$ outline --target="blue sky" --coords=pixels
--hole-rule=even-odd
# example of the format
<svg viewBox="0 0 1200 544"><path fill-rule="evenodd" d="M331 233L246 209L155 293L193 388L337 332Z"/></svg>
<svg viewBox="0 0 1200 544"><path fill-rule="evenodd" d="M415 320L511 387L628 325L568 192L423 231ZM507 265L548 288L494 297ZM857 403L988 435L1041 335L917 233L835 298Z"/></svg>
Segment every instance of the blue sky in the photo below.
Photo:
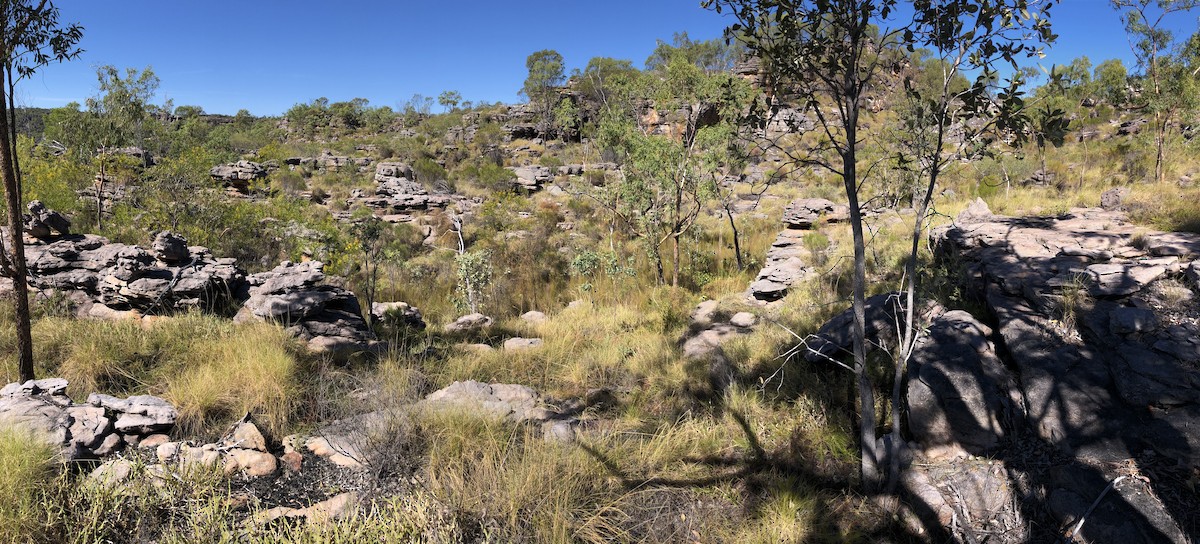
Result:
<svg viewBox="0 0 1200 544"><path fill-rule="evenodd" d="M594 55L630 59L639 67L660 39L669 40L674 32L687 31L693 39L717 38L731 19L699 8L699 0L538 0L518 2L463 0L455 2L345 0L341 2L262 0L166 0L58 0L62 21L84 25L83 56L69 63L47 67L18 87L18 103L38 107L56 107L97 94L96 67L109 64L122 68L151 66L161 80L157 102L172 98L175 105L198 105L213 113L233 113L244 107L257 115L278 115L296 103L324 96L334 101L365 97L374 105L398 106L416 93L432 97L447 89L458 90L466 100L514 102L526 73L525 58L537 49L555 49L563 55L568 68L582 67ZM1117 14L1102 0L1065 0L1054 8L1052 20L1060 39L1042 64L1061 63L1085 54L1096 64L1106 58L1123 58L1131 66L1129 47ZM1181 35L1196 31L1198 13L1176 17L1171 26Z"/></svg>

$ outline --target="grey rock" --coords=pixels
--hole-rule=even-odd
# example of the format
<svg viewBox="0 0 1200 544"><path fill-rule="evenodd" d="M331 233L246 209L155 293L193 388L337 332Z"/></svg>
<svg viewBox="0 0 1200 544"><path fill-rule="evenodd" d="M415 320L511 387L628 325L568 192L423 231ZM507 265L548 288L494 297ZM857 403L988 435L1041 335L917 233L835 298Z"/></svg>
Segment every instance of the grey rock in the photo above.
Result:
<svg viewBox="0 0 1200 544"><path fill-rule="evenodd" d="M1150 331L1157 327L1158 321L1154 311L1147 309L1122 307L1114 310L1109 314L1111 332L1115 334L1123 334L1138 333Z"/></svg>
<svg viewBox="0 0 1200 544"><path fill-rule="evenodd" d="M460 317L445 327L445 331L449 333L458 333L476 331L484 328L489 327L493 324L493 319L480 313L475 313L466 315Z"/></svg>
<svg viewBox="0 0 1200 544"><path fill-rule="evenodd" d="M506 351L517 351L530 349L539 347L543 344L543 340L539 338L526 338L514 337L506 340L503 346Z"/></svg>
<svg viewBox="0 0 1200 544"><path fill-rule="evenodd" d="M155 257L159 260L173 264L189 260L191 255L188 249L187 240L181 236L168 231L165 231L158 234L153 241L152 248Z"/></svg>
<svg viewBox="0 0 1200 544"><path fill-rule="evenodd" d="M842 222L849 218L849 207L842 205L838 205L828 200L816 198L803 198L792 201L784 210L783 221L788 228L799 229L809 229L819 221L823 220L830 223Z"/></svg>
<svg viewBox="0 0 1200 544"><path fill-rule="evenodd" d="M1128 195L1129 189L1122 187L1115 187L1102 192L1100 199L1100 205L1103 209L1110 210L1116 210L1121 209L1123 200Z"/></svg>

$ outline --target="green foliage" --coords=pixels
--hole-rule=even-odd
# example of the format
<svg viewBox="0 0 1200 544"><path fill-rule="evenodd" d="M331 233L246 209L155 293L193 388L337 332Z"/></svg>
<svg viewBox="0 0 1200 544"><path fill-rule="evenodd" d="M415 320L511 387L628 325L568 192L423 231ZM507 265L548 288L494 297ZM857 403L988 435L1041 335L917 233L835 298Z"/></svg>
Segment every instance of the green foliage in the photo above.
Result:
<svg viewBox="0 0 1200 544"><path fill-rule="evenodd" d="M558 87L562 85L565 79L564 72L563 57L556 50L543 50L532 53L526 60L528 74L520 93L526 97L539 113L542 131L546 132L553 123L554 109L559 103L556 99Z"/></svg>
<svg viewBox="0 0 1200 544"><path fill-rule="evenodd" d="M427 157L422 157L413 162L412 167L416 181L424 183L433 183L446 180L447 176L447 170L436 162L433 158Z"/></svg>
<svg viewBox="0 0 1200 544"><path fill-rule="evenodd" d="M474 251L461 253L455 257L457 279L458 277L457 293L459 297L458 305L472 313L478 313L482 311L487 302L488 288L492 282L493 272L490 253L486 251Z"/></svg>
<svg viewBox="0 0 1200 544"><path fill-rule="evenodd" d="M729 72L742 52L737 42L718 38L702 41L692 41L686 31L674 34L671 45L659 39L655 50L645 62L645 68L650 71L663 71L672 60L680 59L710 74Z"/></svg>

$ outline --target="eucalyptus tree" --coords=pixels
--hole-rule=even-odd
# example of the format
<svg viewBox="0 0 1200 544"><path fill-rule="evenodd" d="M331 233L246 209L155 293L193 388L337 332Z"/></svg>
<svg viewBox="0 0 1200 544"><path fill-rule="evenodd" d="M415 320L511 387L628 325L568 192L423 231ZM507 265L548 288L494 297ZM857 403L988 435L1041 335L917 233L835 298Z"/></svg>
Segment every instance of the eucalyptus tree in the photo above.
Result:
<svg viewBox="0 0 1200 544"><path fill-rule="evenodd" d="M1150 112L1153 117L1153 131L1156 150L1155 161L1155 181L1160 182L1164 180L1164 165L1166 141L1170 125L1182 110L1192 105L1196 98L1194 79L1196 75L1194 71L1180 69L1187 54L1186 44L1175 44L1173 33L1164 26L1171 15L1190 11L1200 5L1200 0L1111 0L1112 7L1119 11L1139 66L1144 72L1144 83L1141 92L1141 108Z"/></svg>
<svg viewBox="0 0 1200 544"><path fill-rule="evenodd" d="M77 45L82 36L82 27L75 24L60 25L58 8L48 0L41 0L34 4L32 0L0 0L0 14L4 15L0 27L0 60L3 66L5 84L0 91L0 175L3 179L6 212L8 217L8 248L0 239L0 272L12 279L17 348L19 381L34 379L34 372L26 264L22 237L21 186L16 158L16 139L13 131L15 111L13 97L16 81L31 76L36 70L53 62L60 62L74 58L81 52Z"/></svg>
<svg viewBox="0 0 1200 544"><path fill-rule="evenodd" d="M554 110L558 103L558 89L565 81L563 58L556 50L542 50L532 53L527 57L526 64L528 75L520 92L529 99L530 103L535 109L539 118L539 130L548 137L554 122Z"/></svg>

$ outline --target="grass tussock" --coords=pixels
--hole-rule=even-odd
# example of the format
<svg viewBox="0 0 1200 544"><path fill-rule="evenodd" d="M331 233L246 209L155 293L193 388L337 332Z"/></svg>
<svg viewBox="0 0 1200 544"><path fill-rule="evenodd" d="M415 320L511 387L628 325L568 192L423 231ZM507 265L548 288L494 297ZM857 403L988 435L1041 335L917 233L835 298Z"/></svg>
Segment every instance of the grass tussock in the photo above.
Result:
<svg viewBox="0 0 1200 544"><path fill-rule="evenodd" d="M44 445L25 432L11 428L0 428L0 543L15 543L28 541L38 532L44 505L41 500L41 494L54 480L53 460L55 452L48 446Z"/></svg>

